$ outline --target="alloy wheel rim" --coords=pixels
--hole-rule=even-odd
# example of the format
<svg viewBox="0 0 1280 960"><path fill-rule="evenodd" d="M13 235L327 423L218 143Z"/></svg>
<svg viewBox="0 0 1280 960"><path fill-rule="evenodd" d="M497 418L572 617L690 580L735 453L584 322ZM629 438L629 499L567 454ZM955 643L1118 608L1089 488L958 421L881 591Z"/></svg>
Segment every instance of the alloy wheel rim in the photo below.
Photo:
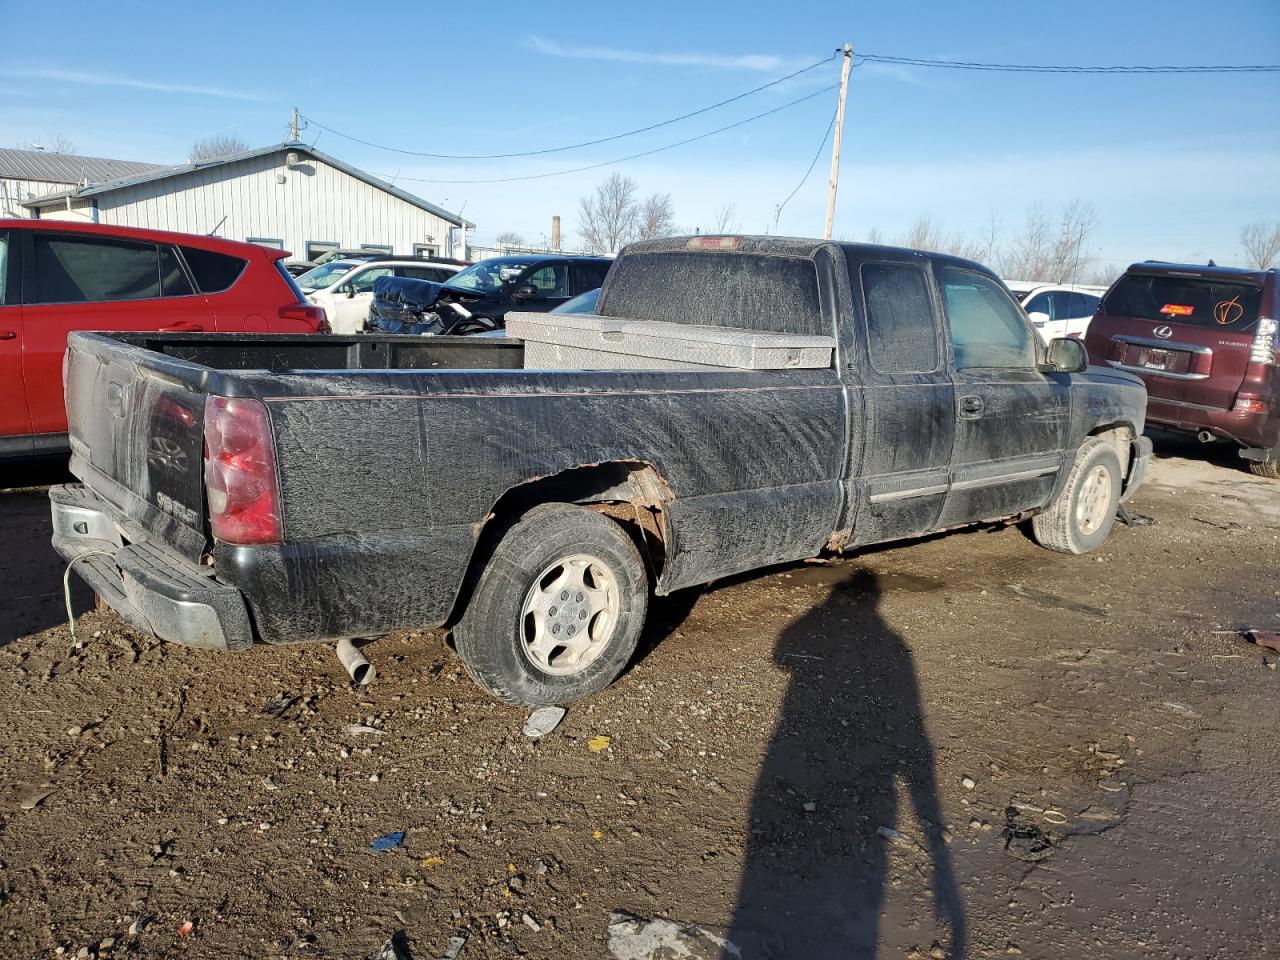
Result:
<svg viewBox="0 0 1280 960"><path fill-rule="evenodd" d="M1076 516L1078 526L1085 535L1090 535L1100 528L1105 519L1106 509L1110 502L1112 490L1111 473L1101 464L1094 467L1086 476L1077 499Z"/></svg>
<svg viewBox="0 0 1280 960"><path fill-rule="evenodd" d="M615 576L607 564L594 555L576 554L558 560L544 569L534 581L525 598L519 624L522 645L526 653L539 669L551 675L566 676L579 673L597 659L613 637L620 613L619 593Z"/></svg>

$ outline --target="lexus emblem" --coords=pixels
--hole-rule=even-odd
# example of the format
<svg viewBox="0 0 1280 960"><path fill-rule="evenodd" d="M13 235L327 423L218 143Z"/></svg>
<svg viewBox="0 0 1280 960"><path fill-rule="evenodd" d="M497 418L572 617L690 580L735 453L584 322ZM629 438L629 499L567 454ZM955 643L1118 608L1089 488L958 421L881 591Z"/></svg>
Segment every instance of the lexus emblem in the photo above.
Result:
<svg viewBox="0 0 1280 960"><path fill-rule="evenodd" d="M1153 332L1156 337L1163 339L1167 339L1171 337L1173 333L1172 327L1166 325L1154 327Z"/></svg>

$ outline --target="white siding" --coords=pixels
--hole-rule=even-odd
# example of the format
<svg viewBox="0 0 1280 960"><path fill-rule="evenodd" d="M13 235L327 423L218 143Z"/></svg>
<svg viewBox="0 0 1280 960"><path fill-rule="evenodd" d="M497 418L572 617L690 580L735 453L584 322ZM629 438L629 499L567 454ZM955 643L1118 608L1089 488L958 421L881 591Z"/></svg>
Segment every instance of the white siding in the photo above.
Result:
<svg viewBox="0 0 1280 960"><path fill-rule="evenodd" d="M10 178L0 178L0 217L15 218L30 218L32 213L21 204L31 198L50 194L75 185L44 181L25 180Z"/></svg>
<svg viewBox="0 0 1280 960"><path fill-rule="evenodd" d="M412 254L414 244L434 244L446 251L451 223L304 153L295 168L285 166L285 149L275 153L118 189L98 197L100 223L205 234L217 229L217 235L228 239L277 238L297 258L305 257L306 241L330 241L349 248L371 243L391 246L396 254Z"/></svg>

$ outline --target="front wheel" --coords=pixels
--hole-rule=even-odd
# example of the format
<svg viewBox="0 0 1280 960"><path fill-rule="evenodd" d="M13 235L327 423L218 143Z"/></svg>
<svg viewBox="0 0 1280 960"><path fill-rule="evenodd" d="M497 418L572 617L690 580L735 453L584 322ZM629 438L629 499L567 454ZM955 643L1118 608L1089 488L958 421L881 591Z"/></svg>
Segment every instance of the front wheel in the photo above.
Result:
<svg viewBox="0 0 1280 960"><path fill-rule="evenodd" d="M570 702L604 688L622 672L633 654L646 617L649 585L645 567L637 548L618 523L598 513L569 504L548 504L531 510L504 535L480 577L466 610L453 632L457 652L473 679L492 695L515 705L538 706Z"/></svg>
<svg viewBox="0 0 1280 960"><path fill-rule="evenodd" d="M1093 437L1085 440L1079 449L1066 481L1058 495L1046 510L1032 519L1032 532L1037 542L1046 548L1059 552L1077 555L1092 551L1104 542L1114 524L1122 490L1123 476L1119 458L1114 448L1101 438Z"/></svg>

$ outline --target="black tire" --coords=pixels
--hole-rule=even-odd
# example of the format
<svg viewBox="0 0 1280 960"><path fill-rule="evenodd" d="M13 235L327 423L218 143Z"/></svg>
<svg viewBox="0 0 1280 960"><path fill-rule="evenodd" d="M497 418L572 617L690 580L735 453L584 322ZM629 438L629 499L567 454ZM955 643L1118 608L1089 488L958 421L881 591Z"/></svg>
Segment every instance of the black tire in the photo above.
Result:
<svg viewBox="0 0 1280 960"><path fill-rule="evenodd" d="M621 673L632 656L645 622L650 587L646 569L637 547L618 523L596 512L568 504L548 504L532 509L505 533L483 571L453 635L458 655L476 683L501 700L523 707L567 703L603 689ZM563 606L544 611L545 633L534 627L534 612L526 613L526 605L538 596L555 601L556 591L547 589L556 579L555 569L564 569L567 583L577 576L590 596L584 604L584 590L571 591ZM561 629L577 634L576 644L588 638L582 666L575 664L569 646L534 652L543 641L553 641L549 632L554 627L559 635ZM604 611L591 607L597 590L608 596L611 586L617 603L600 622ZM589 635L598 622L602 628L594 644ZM574 558L585 557L599 562L596 566ZM531 644L529 637L537 632L538 644Z"/></svg>
<svg viewBox="0 0 1280 960"><path fill-rule="evenodd" d="M1249 469L1254 475L1269 479L1280 479L1280 445L1266 451L1266 459L1259 461L1253 460L1249 461Z"/></svg>
<svg viewBox="0 0 1280 960"><path fill-rule="evenodd" d="M1032 519L1033 536L1039 544L1054 551L1075 555L1087 553L1099 547L1106 539L1114 525L1123 485L1123 473L1119 458L1114 448L1102 438L1093 437L1086 439L1079 449L1064 486L1047 509ZM1093 484L1107 483L1106 490L1101 490Z"/></svg>

